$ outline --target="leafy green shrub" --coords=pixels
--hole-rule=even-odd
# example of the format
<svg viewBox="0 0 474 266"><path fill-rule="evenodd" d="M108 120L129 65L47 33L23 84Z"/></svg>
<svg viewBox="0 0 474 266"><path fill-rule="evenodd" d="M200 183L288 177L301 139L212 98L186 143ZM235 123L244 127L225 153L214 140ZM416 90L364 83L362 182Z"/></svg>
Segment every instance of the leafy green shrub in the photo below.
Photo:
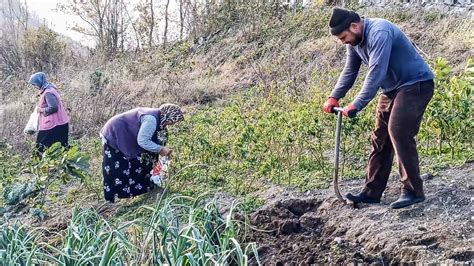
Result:
<svg viewBox="0 0 474 266"><path fill-rule="evenodd" d="M469 58L466 69L461 73L455 75L445 59L439 58L434 63L434 67L436 75L435 93L427 109L425 117L426 121L420 133L420 137L426 144L421 146L429 153L437 153L438 155L448 153L453 160L457 156L469 155L469 151L472 150L472 136L474 136L474 110L473 106L474 98L474 61Z"/></svg>
<svg viewBox="0 0 474 266"><path fill-rule="evenodd" d="M25 34L22 39L21 44L24 55L25 63L27 68L36 71L43 71L49 73L57 71L63 61L66 49L66 44L58 38L59 36L57 33L44 26L37 28L30 28Z"/></svg>
<svg viewBox="0 0 474 266"><path fill-rule="evenodd" d="M59 142L55 143L44 152L40 158L34 158L30 165L30 170L33 175L33 181L37 190L41 191L40 204L43 204L49 188L55 182L60 181L64 184L68 183L74 178L81 180L83 180L87 177L89 168L89 156L79 151L79 146L73 146L68 149L63 147Z"/></svg>
<svg viewBox="0 0 474 266"><path fill-rule="evenodd" d="M103 70L102 70L98 68L94 72L89 75L89 88L92 95L101 94L103 90L107 85L109 83L109 79L105 77L104 76Z"/></svg>
<svg viewBox="0 0 474 266"><path fill-rule="evenodd" d="M10 185L20 172L20 166L21 160L19 155L15 155L11 150L11 147L4 142L0 140L0 191L4 191L5 187ZM2 202L0 199L0 206Z"/></svg>
<svg viewBox="0 0 474 266"><path fill-rule="evenodd" d="M89 157L79 151L78 146L73 146L68 149L62 147L60 143L55 143L44 152L41 157L35 157L27 163L25 169L18 168L15 173L17 175L4 180L0 180L1 187L3 191L3 202L7 205L15 205L24 199L29 198L33 198L36 204L42 205L48 193L48 190L51 186L60 182L64 184L69 183L74 177L82 181L88 176L89 164ZM18 172L23 171L31 173L19 176Z"/></svg>

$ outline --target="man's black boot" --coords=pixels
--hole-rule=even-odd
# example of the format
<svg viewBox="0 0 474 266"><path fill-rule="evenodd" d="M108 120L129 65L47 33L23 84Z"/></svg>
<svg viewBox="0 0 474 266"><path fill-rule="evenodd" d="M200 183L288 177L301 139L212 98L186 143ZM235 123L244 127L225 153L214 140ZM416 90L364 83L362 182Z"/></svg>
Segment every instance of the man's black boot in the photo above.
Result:
<svg viewBox="0 0 474 266"><path fill-rule="evenodd" d="M390 204L390 207L393 209L397 209L406 207L416 203L422 202L425 200L425 196L417 197L411 192L407 191L402 191L402 192L399 198L394 202Z"/></svg>
<svg viewBox="0 0 474 266"><path fill-rule="evenodd" d="M365 192L361 192L361 193L354 195L351 193L346 194L346 198L351 201L355 203L379 203L381 199L377 199L369 197Z"/></svg>

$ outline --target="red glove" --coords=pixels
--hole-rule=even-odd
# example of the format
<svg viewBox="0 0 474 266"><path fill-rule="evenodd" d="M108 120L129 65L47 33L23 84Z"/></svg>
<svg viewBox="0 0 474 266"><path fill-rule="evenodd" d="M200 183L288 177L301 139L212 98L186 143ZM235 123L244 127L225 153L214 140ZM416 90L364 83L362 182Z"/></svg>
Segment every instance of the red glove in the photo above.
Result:
<svg viewBox="0 0 474 266"><path fill-rule="evenodd" d="M333 97L329 97L329 99L324 103L323 108L324 112L328 113L332 113L332 108L335 107L339 107L339 105L338 100Z"/></svg>
<svg viewBox="0 0 474 266"><path fill-rule="evenodd" d="M354 118L356 116L357 112L358 111L356 106L354 104L350 103L350 104L343 108L343 115L350 118Z"/></svg>

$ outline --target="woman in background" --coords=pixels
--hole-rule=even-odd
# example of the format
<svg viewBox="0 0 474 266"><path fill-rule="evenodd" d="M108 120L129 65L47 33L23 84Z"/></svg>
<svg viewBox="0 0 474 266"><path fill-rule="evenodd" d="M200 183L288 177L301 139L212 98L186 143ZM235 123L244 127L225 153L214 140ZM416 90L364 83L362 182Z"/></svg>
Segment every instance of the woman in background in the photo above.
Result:
<svg viewBox="0 0 474 266"><path fill-rule="evenodd" d="M40 91L39 100L37 106L37 112L39 113L38 126L38 131L36 145L38 152L41 153L46 149L56 142L60 142L62 146L68 147L69 120L70 120L66 112L57 89L55 85L48 82L46 75L42 72L39 72L32 75L29 80L28 83Z"/></svg>
<svg viewBox="0 0 474 266"><path fill-rule="evenodd" d="M159 155L163 156L167 156L171 154L172 150L166 147L166 127L184 120L183 112L179 106L172 104L164 104L157 108L136 108L117 115L113 117L105 124L100 133L103 145L103 156L102 169L104 181L104 196L107 201L114 202L118 198L128 198L146 193L154 188L154 184L150 178L150 173L153 167L153 162Z"/></svg>

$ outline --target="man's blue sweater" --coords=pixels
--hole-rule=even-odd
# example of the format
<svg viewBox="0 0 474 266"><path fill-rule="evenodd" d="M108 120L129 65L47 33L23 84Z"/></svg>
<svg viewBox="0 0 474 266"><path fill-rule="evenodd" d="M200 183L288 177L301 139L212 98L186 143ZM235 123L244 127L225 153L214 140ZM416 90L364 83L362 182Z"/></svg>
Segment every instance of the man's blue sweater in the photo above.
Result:
<svg viewBox="0 0 474 266"><path fill-rule="evenodd" d="M337 99L344 97L347 92L353 85L357 77L362 62L368 65L368 72L362 89L353 103L359 111L366 106L376 95L379 88L385 93L422 81L434 79L434 75L428 65L420 55L412 43L398 27L389 21L382 19L376 19L364 18L363 39L357 46L346 45L347 51L347 56L345 66L333 91L331 96Z"/></svg>

